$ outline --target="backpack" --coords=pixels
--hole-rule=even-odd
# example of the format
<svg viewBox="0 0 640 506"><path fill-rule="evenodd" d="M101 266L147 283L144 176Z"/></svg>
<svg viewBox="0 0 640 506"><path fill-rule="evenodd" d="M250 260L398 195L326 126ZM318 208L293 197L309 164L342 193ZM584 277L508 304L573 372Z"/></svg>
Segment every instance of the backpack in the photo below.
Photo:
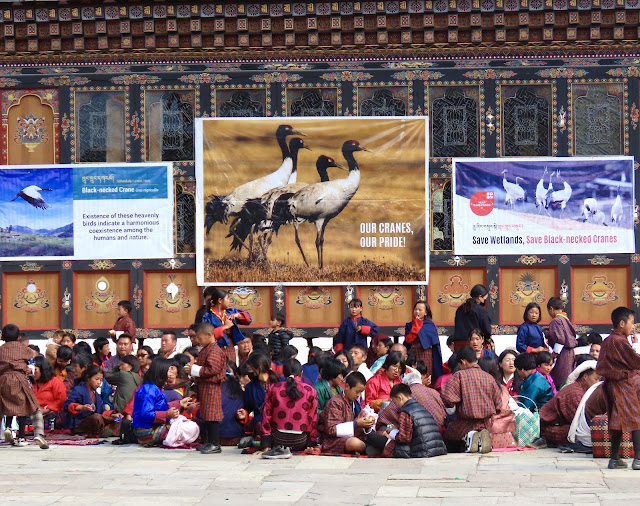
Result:
<svg viewBox="0 0 640 506"><path fill-rule="evenodd" d="M113 441L112 444L118 445L133 444L138 443L137 438L135 434L132 421L123 418L121 422L120 435L120 439Z"/></svg>

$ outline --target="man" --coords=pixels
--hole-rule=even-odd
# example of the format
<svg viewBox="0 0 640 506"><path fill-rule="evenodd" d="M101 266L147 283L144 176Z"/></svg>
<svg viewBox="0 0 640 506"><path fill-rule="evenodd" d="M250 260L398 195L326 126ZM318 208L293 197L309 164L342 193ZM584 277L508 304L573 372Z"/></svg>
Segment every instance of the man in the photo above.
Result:
<svg viewBox="0 0 640 506"><path fill-rule="evenodd" d="M192 324L188 329L187 333L189 338L191 342L191 346L194 347L198 348L199 352L202 348L203 347L199 345L199 342L197 336L197 332L198 324Z"/></svg>
<svg viewBox="0 0 640 506"><path fill-rule="evenodd" d="M132 305L130 301L126 300L119 301L117 306L118 318L115 323L112 330L109 332L114 342L118 342L118 337L123 333L128 334L133 343L135 343L136 329L135 321L131 317ZM143 346L142 339L138 345Z"/></svg>
<svg viewBox="0 0 640 506"><path fill-rule="evenodd" d="M105 373L109 371L113 368L121 363L123 357L132 354L133 346L132 337L128 334L125 333L120 335L117 341L116 346L116 355L107 361L106 361L103 369Z"/></svg>
<svg viewBox="0 0 640 506"><path fill-rule="evenodd" d="M202 322L203 315L208 311L208 306L214 291L215 291L215 287L211 286L207 286L203 291L204 304L199 308L196 314L195 321L196 325Z"/></svg>
<svg viewBox="0 0 640 506"><path fill-rule="evenodd" d="M532 442L529 446L537 449L544 448L549 444L555 446L567 444L567 439L571 424L582 399L587 390L599 381L600 377L595 371L597 360L590 360L583 363L570 374L567 380L567 384L559 391L557 395L545 404L540 410L541 437Z"/></svg>
<svg viewBox="0 0 640 506"><path fill-rule="evenodd" d="M246 336L241 340L237 344L238 365L242 364L246 362L249 356L253 352L253 348L252 337Z"/></svg>
<svg viewBox="0 0 640 506"><path fill-rule="evenodd" d="M367 382L373 375L373 374L367 366L365 362L367 357L367 349L364 345L358 344L354 344L349 351L354 363L354 371L360 372L364 377Z"/></svg>
<svg viewBox="0 0 640 506"><path fill-rule="evenodd" d="M173 331L165 331L161 337L161 347L160 351L165 359L170 359L174 358L177 353L177 334Z"/></svg>
<svg viewBox="0 0 640 506"><path fill-rule="evenodd" d="M464 440L467 442L466 452L472 452L487 453L491 451L491 438L487 429L491 422L492 416L498 413L502 407L501 394L500 388L494 378L482 370L477 363L476 351L469 346L465 346L458 352L457 357L459 369L447 382L442 389L441 395L445 406L456 408L456 419L448 426L443 435L443 439L451 443L459 443Z"/></svg>

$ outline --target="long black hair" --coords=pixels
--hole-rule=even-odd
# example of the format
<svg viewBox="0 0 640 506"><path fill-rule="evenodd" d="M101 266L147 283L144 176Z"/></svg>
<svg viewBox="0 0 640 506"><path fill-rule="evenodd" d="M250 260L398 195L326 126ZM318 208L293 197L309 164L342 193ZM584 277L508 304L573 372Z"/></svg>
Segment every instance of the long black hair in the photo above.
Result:
<svg viewBox="0 0 640 506"><path fill-rule="evenodd" d="M302 367L300 363L297 359L287 359L283 364L283 373L286 378L286 392L288 397L294 401L298 400L303 396L299 389L295 378L300 376L302 372Z"/></svg>
<svg viewBox="0 0 640 506"><path fill-rule="evenodd" d="M515 393L519 392L522 380L518 374L514 371L512 382L512 389ZM518 352L512 349L505 349L499 356L498 361L498 365L505 359L507 355L513 355L514 359L518 356ZM499 367L499 372L502 382L505 380L503 368Z"/></svg>
<svg viewBox="0 0 640 506"><path fill-rule="evenodd" d="M478 303L477 298L489 294L488 289L484 285L480 284L476 284L471 289L469 298L461 305L462 309L464 313L469 314L472 312L474 306Z"/></svg>
<svg viewBox="0 0 640 506"><path fill-rule="evenodd" d="M91 364L83 371L82 375L82 379L86 384L90 378L98 374L104 374L101 368L95 364Z"/></svg>
<svg viewBox="0 0 640 506"><path fill-rule="evenodd" d="M159 388L163 387L167 380L167 376L169 369L173 364L172 360L161 357L156 357L152 362L148 370L144 376L144 383L150 383L155 385Z"/></svg>
<svg viewBox="0 0 640 506"><path fill-rule="evenodd" d="M211 307L216 305L220 299L224 299L228 294L228 292L219 288L216 288L212 293L211 298L208 303L207 306L207 310L211 310Z"/></svg>
<svg viewBox="0 0 640 506"><path fill-rule="evenodd" d="M230 399L238 399L243 397L244 393L242 386L239 381L238 376L238 368L235 363L231 361L227 361L227 367L231 372L233 374L227 374L223 386L226 396Z"/></svg>
<svg viewBox="0 0 640 506"><path fill-rule="evenodd" d="M498 364L494 358L486 356L488 357L482 357L478 360L478 364L481 369L485 372L492 376L498 384L498 385L502 386L501 376L498 371Z"/></svg>
<svg viewBox="0 0 640 506"><path fill-rule="evenodd" d="M49 382L55 374L54 370L50 363L42 356L37 356L34 360L35 367L38 367L40 370L40 379L38 382L42 384Z"/></svg>
<svg viewBox="0 0 640 506"><path fill-rule="evenodd" d="M252 377L252 381L260 381L259 376L262 373L268 373L269 377L269 383L276 383L280 381L280 376L271 369L271 362L268 356L261 352L257 352L253 351L249 356L246 362L247 365L252 368L254 372L254 376Z"/></svg>

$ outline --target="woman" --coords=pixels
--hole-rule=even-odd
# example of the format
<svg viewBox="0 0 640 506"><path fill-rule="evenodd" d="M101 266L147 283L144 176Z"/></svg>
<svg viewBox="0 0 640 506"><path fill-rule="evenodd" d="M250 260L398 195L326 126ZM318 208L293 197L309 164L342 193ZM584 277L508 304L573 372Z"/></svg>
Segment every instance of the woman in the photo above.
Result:
<svg viewBox="0 0 640 506"><path fill-rule="evenodd" d="M271 362L269 357L261 352L253 352L249 357L246 363L247 368L251 377L251 381L245 386L244 397L243 396L245 409L250 413L254 412L253 423L253 429L254 433L259 434L261 424L263 417L263 410L266 394L270 386L281 381L283 378L271 370Z"/></svg>
<svg viewBox="0 0 640 506"><path fill-rule="evenodd" d="M517 399L518 393L520 389L520 385L522 381L516 373L514 362L515 362L515 358L518 354L515 350L507 349L502 352L498 359L499 367L499 375L501 382L501 384L505 386L509 392L512 398Z"/></svg>
<svg viewBox="0 0 640 506"><path fill-rule="evenodd" d="M497 357L494 352L484 347L485 341L482 335L481 331L478 329L473 329L469 336L469 342L471 347L476 353L476 358L479 359L483 357L489 357L497 361Z"/></svg>
<svg viewBox="0 0 640 506"><path fill-rule="evenodd" d="M380 411L382 402L390 400L390 391L394 385L401 383L401 377L405 372L406 368L403 354L399 352L393 352L388 354L386 359L382 367L367 383L365 390L365 404L369 404L376 412Z"/></svg>
<svg viewBox="0 0 640 506"><path fill-rule="evenodd" d="M99 337L94 340L93 346L95 351L96 352L92 354L93 362L104 370L104 363L111 358L111 354L109 346L109 340L105 337Z"/></svg>
<svg viewBox="0 0 640 506"><path fill-rule="evenodd" d="M191 381L188 374L185 371L185 366L190 363L190 358L184 354L178 354L172 359L172 364L169 370L167 383L164 388L163 392L168 402L181 399L190 396L191 388Z"/></svg>
<svg viewBox="0 0 640 506"><path fill-rule="evenodd" d="M497 363L495 359L487 356L479 359L478 364L481 369L491 375L499 385L501 393L502 406L499 412L492 416L492 423L488 429L491 436L491 448L512 448L517 447L513 434L516 430L516 425L514 411L517 407L517 405L502 382L501 376L498 371Z"/></svg>
<svg viewBox="0 0 640 506"><path fill-rule="evenodd" d="M491 336L491 322L487 312L484 308L489 293L486 287L478 283L471 289L470 296L456 311L455 315L453 343L454 347L454 353L456 353L465 346L470 346L469 337L472 330L479 329L483 338L487 341Z"/></svg>
<svg viewBox="0 0 640 506"><path fill-rule="evenodd" d="M52 366L43 356L37 356L34 360L35 367L33 389L41 409L44 420L45 426L48 429L50 425L56 418L58 414L62 409L67 398L67 392L64 383L55 374Z"/></svg>
<svg viewBox="0 0 640 506"><path fill-rule="evenodd" d="M140 374L142 378L149 369L154 355L152 348L148 346L141 346L137 351L136 355L140 363Z"/></svg>
<svg viewBox="0 0 640 506"><path fill-rule="evenodd" d="M170 428L169 421L178 417L181 409L185 409L193 400L187 397L168 404L161 389L167 381L167 375L172 363L171 359L157 358L150 366L143 383L134 394L133 421L134 431L140 445L145 446L158 446L166 439Z"/></svg>
<svg viewBox="0 0 640 506"><path fill-rule="evenodd" d="M413 313L413 320L405 324L405 345L415 355L416 361L420 361L424 363L434 382L443 374L443 366L439 335L436 327L432 320L432 312L430 307L425 300L419 300L414 304Z"/></svg>

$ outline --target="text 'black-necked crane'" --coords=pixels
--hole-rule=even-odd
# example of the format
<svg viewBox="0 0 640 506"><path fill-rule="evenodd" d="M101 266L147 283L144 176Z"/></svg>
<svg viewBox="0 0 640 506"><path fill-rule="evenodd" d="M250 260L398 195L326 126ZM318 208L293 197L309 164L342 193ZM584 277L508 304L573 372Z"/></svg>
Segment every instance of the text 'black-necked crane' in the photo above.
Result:
<svg viewBox="0 0 640 506"><path fill-rule="evenodd" d="M283 161L279 168L266 176L248 182L239 186L226 196L212 196L205 207L205 225L207 235L216 222L227 223L230 215L239 212L247 200L260 197L270 189L295 181L296 175L294 170L289 148L286 142L287 137L293 135L306 136L289 125L281 125L277 128L275 136L282 153Z"/></svg>
<svg viewBox="0 0 640 506"><path fill-rule="evenodd" d="M345 178L333 181L323 182L310 185L301 190L289 199L289 208L294 224L296 243L302 255L304 262L308 265L304 252L301 246L298 234L298 227L304 221L314 223L317 232L316 241L319 268L323 269L323 257L324 233L328 222L340 213L347 205L358 189L360 184L360 169L353 155L357 151L371 151L363 147L357 140L349 140L342 145L342 153L349 166L349 175Z"/></svg>
<svg viewBox="0 0 640 506"><path fill-rule="evenodd" d="M43 209L47 209L50 207L41 196L40 191L54 191L50 188L42 188L35 185L31 185L26 187L17 193L15 198L11 200L14 201L21 198L33 206L37 208Z"/></svg>

